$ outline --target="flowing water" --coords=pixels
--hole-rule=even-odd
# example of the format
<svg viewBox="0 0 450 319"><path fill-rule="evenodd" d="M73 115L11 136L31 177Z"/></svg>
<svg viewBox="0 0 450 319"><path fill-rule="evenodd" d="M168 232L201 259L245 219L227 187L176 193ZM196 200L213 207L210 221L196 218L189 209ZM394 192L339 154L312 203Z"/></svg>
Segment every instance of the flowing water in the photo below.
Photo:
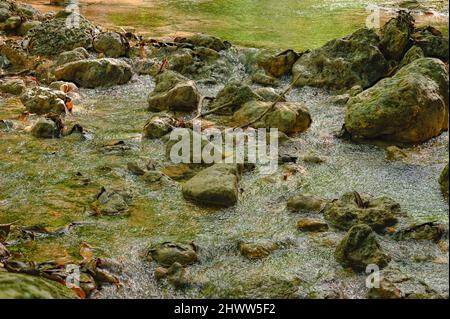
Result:
<svg viewBox="0 0 450 319"><path fill-rule="evenodd" d="M334 138L334 132L341 128L345 109L329 102L329 92L313 88L293 89L287 100L304 102L312 114L313 124L310 129L281 146L280 152L299 156L313 152L325 159L325 163L280 166L274 175L262 176L258 171L245 173L240 183L242 191L237 206L226 209L207 209L183 200L180 183L167 180L159 184L149 184L128 172L126 166L127 162L137 162L144 166L150 159L156 161L161 168L166 165L164 142L141 139L141 132L148 115L146 97L155 84L150 76L135 76L129 84L107 89L81 89L74 113L68 120L81 124L89 133L87 141L73 135L57 140L38 140L23 131L0 132L0 223L14 222L26 225L44 224L53 229L74 221L85 221L84 225L74 228L67 236L27 243L10 248L16 257L26 260L44 261L67 256L79 259L79 247L83 242L91 245L97 255L116 258L123 263L125 272L121 288L106 287L97 294L97 298L260 297L331 296L338 290L341 297L356 298L365 296L365 275L346 272L334 259L334 246L345 233L333 231L313 236L296 231L296 221L305 215L286 211L286 200L299 191L312 193L330 200L353 190L378 196L385 195L397 200L408 214L408 223L435 220L448 224L448 204L441 194L437 180L448 158L448 132L424 144L406 148L407 160L395 162L387 161L382 146L358 145ZM396 242L380 236L381 245L393 259L392 263L441 292L448 292L449 279L448 252L444 253L432 242ZM188 273L195 285L181 292L157 283L153 276L154 266L141 257L148 244L165 241L194 241L199 247L199 263L188 268ZM102 186L122 188L133 192L133 202L127 217L93 217L88 215L87 210ZM240 255L237 246L241 240L281 242L284 246L262 261L248 261ZM25 110L17 99L0 97L0 119L15 117ZM192 4L193 16L202 12L199 8L223 1L150 1L150 5L163 2L166 8L172 5L178 10L186 9L186 3ZM293 34L284 43L271 35L262 40L255 39L244 32L242 43L251 38L260 45L289 46ZM105 152L103 145L121 139L130 148L118 153ZM300 47L310 41L315 46L337 34L328 33L301 40ZM199 87L204 95L214 95L225 83ZM337 11L344 1L321 1ZM242 65L236 64L236 78L244 77ZM350 32L359 25L355 24L335 32ZM429 260L440 260L445 262L416 262L424 256ZM237 1L227 1L226 10L230 10ZM301 2L307 9L309 1L286 1L293 4ZM256 19L248 29L254 30L260 22ZM238 61L233 49L228 58ZM302 288L300 294L295 288L299 283ZM336 11L329 10L330 16L337 16ZM233 23L235 17L222 23ZM268 5L271 1L260 1Z"/></svg>

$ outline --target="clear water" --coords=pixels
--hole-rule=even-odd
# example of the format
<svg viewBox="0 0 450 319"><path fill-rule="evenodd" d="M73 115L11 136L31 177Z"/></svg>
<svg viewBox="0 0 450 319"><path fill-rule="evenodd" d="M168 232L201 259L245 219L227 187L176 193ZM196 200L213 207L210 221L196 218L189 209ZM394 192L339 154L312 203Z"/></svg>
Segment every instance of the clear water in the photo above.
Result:
<svg viewBox="0 0 450 319"><path fill-rule="evenodd" d="M271 176L263 176L255 172L245 173L240 184L243 191L236 207L221 210L201 208L182 199L180 183L168 181L161 185L151 185L128 173L126 163L133 161L143 165L151 159L159 162L160 167L166 165L163 142L141 140L141 131L148 117L146 97L155 84L150 76L137 76L127 85L107 89L81 90L73 116L67 120L80 123L90 133L91 139L83 141L74 136L56 140L37 140L24 131L0 132L0 223L15 222L26 225L42 224L56 228L73 221L85 221L89 224L74 229L68 236L29 243L11 248L18 259L44 261L66 256L80 259L79 248L83 242L90 243L97 255L116 258L124 264L125 271L122 288L108 287L99 292L97 298L248 297L280 297L291 296L290 284L299 278L303 291L293 295L300 296L314 290L318 296L325 296L331 291L339 291L342 297L352 298L365 297L365 275L346 272L335 261L333 255L336 244L344 234L340 232L330 232L318 235L303 234L296 231L296 220L307 215L290 213L285 209L287 198L299 191L309 192L328 199L339 197L344 192L354 190L376 196L386 195L396 200L409 215L408 221L437 220L448 224L448 204L441 195L437 179L448 158L448 132L420 146L407 148L408 159L400 162L387 162L383 149L377 146L352 144L335 138L334 134L343 124L344 107L330 104L328 92L312 88L293 89L287 100L303 102L309 109L313 118L312 128L283 145L280 151L294 155L302 155L313 152L327 160L324 164L317 165L300 163L295 167L284 166ZM200 263L188 268L189 275L196 284L186 291L175 291L168 286L156 283L153 277L154 266L140 257L146 246L157 241L191 241L198 243ZM413 276L422 279L438 291L448 291L448 253L441 252L433 242L402 243L380 238L383 248L391 255L394 263ZM89 217L86 210L102 186L124 188L132 191L134 198L129 217ZM249 261L240 256L237 246L240 240L282 242L287 245L261 261ZM25 110L17 99L0 97L0 119L13 118ZM114 140L123 140L131 148L123 154L105 154L102 146ZM205 95L214 95L223 84L200 88ZM426 254L432 260L439 258L447 262L416 262L414 257ZM78 173L91 180L90 184L82 186ZM242 70L243 66L237 65L235 70ZM207 5L199 0L196 5ZM324 38L333 35L321 34Z"/></svg>

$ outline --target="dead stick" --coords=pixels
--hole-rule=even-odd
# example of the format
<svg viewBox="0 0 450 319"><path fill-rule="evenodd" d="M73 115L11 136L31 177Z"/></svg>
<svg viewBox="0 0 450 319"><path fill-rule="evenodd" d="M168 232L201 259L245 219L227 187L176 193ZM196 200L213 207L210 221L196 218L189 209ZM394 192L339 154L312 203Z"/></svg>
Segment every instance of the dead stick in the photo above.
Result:
<svg viewBox="0 0 450 319"><path fill-rule="evenodd" d="M260 120L271 111L275 108L275 107L285 96L293 87L295 84L300 78L301 74L299 74L288 86L279 96L271 105L270 107L265 110L262 114L255 119L248 123L244 125L237 127L240 128L246 128L254 124Z"/></svg>

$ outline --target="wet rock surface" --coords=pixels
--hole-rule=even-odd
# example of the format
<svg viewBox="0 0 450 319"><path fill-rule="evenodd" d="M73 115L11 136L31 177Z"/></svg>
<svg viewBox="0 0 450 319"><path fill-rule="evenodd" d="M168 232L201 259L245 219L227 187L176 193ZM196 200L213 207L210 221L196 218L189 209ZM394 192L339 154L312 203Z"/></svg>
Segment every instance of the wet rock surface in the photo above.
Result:
<svg viewBox="0 0 450 319"><path fill-rule="evenodd" d="M238 167L234 164L221 164L219 163L207 168L200 172L191 179L183 184L182 188L183 196L187 199L206 205L230 207L238 202L238 182L240 174Z"/></svg>
<svg viewBox="0 0 450 319"><path fill-rule="evenodd" d="M421 58L404 67L391 78L384 79L371 88L350 99L347 105L347 110L345 122L345 127L354 139L380 139L395 142L416 143L425 141L438 135L448 128L448 72L443 62L439 60L430 58Z"/></svg>
<svg viewBox="0 0 450 319"><path fill-rule="evenodd" d="M171 267L175 262L183 266L189 265L197 262L198 258L197 254L198 248L194 243L181 243L165 242L151 247L148 251L147 256L152 261L156 262L162 266L167 267Z"/></svg>
<svg viewBox="0 0 450 319"><path fill-rule="evenodd" d="M125 61L109 58L105 58L101 59L94 59L82 60L71 62L60 67L55 70L55 76L57 80L71 81L81 87L93 88L125 84L131 79L132 75L131 67Z"/></svg>
<svg viewBox="0 0 450 319"><path fill-rule="evenodd" d="M386 267L389 262L392 259L383 252L375 236L375 234L370 227L364 224L360 224L350 228L350 229L341 241L335 251L335 259L344 267L349 267L357 271L365 271L366 267L370 265L376 265L380 268Z"/></svg>
<svg viewBox="0 0 450 319"><path fill-rule="evenodd" d="M386 59L378 48L380 40L378 36L373 30L365 29L360 29L351 35L340 39L336 39L329 42L322 47L314 50L301 56L293 66L293 77L300 79L295 83L300 86L308 85L310 86L325 87L338 90L349 89L355 85L359 85L364 88L370 87L386 74L388 70L388 65Z"/></svg>
<svg viewBox="0 0 450 319"><path fill-rule="evenodd" d="M363 194L359 194L355 192L345 194L339 199L328 203L324 209L324 215L327 222L338 229L347 230L356 225L362 223L366 224L373 228L376 231L381 232L387 227L395 225L398 221L398 218L403 215L400 208L400 205L390 198L384 197L376 198Z"/></svg>

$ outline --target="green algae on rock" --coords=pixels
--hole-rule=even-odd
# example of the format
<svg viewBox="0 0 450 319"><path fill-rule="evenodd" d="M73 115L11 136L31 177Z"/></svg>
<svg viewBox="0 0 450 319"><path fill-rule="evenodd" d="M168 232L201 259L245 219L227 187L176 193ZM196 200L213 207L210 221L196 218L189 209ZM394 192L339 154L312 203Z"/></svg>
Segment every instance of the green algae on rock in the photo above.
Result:
<svg viewBox="0 0 450 319"><path fill-rule="evenodd" d="M101 87L105 87L124 84L130 81L132 74L131 66L125 62L121 60L109 58L104 58L100 59L89 59L76 61L65 64L59 67L55 71L56 80L70 81L81 87L92 88Z"/></svg>
<svg viewBox="0 0 450 319"><path fill-rule="evenodd" d="M378 232L382 232L387 227L395 225L398 221L398 217L402 215L400 205L392 199L387 197L374 198L368 195L350 192L343 195L340 199L332 201L325 206L324 210L325 218L329 224L338 229L347 230L356 225L363 223L368 225Z"/></svg>
<svg viewBox="0 0 450 319"><path fill-rule="evenodd" d="M302 55L294 65L292 70L294 78L300 77L296 83L297 86L307 86L323 87L338 90L344 90L349 89L355 85L359 85L364 88L370 87L386 74L388 70L388 65L387 61L378 47L380 39L376 33L372 30L364 28L359 30L348 36L340 39L335 39L330 41L322 47L311 51Z"/></svg>
<svg viewBox="0 0 450 319"><path fill-rule="evenodd" d="M238 200L238 183L240 176L240 171L236 164L227 164L219 163L201 171L188 181L182 184L182 189L183 195L186 199L194 201L201 204L222 207L227 207L235 205Z"/></svg>
<svg viewBox="0 0 450 319"><path fill-rule="evenodd" d="M67 24L67 16L63 15L43 22L29 31L30 40L30 53L37 55L52 56L57 55L65 51L69 51L79 47L83 47L87 49L92 48L93 36L97 31L95 27L87 20L78 14L76 17L79 27L74 28Z"/></svg>
<svg viewBox="0 0 450 319"><path fill-rule="evenodd" d="M299 133L306 131L310 127L312 120L310 113L302 104L294 102L279 102L272 108L273 103L272 102L256 101L251 101L246 103L238 110L233 114L233 122L239 125L247 125L259 117L270 108L272 109L260 119L251 125L253 128L276 128L281 132L286 134Z"/></svg>
<svg viewBox="0 0 450 319"><path fill-rule="evenodd" d="M385 267L390 261L390 257L383 252L375 236L375 234L370 227L364 224L360 224L350 228L350 229L341 241L335 251L335 257L337 261L345 267L349 267L359 271L365 271L368 265L376 265L380 268Z"/></svg>
<svg viewBox="0 0 450 319"><path fill-rule="evenodd" d="M0 271L0 299L78 299L77 295L71 290L63 285L46 279L22 274L18 274Z"/></svg>
<svg viewBox="0 0 450 319"><path fill-rule="evenodd" d="M154 261L161 265L165 267L170 267L173 263L178 263L184 266L192 264L198 262L198 254L197 256L198 247L192 242L186 243L182 243L164 242L164 243L153 245L149 248L147 253L147 257L150 261Z"/></svg>
<svg viewBox="0 0 450 319"><path fill-rule="evenodd" d="M161 111L173 110L188 111L196 110L200 99L200 95L195 82L190 80L179 74L173 71L166 71L156 77L156 85L154 90L150 93L148 98L149 110L158 112Z"/></svg>
<svg viewBox="0 0 450 319"><path fill-rule="evenodd" d="M423 142L438 135L443 131L448 129L448 114L449 92L448 72L444 62L434 58L422 58L414 61L404 67L391 78L383 79L371 88L348 100L345 121L345 128L355 140L365 139L370 140L383 140L391 142L408 143L416 143Z"/></svg>

